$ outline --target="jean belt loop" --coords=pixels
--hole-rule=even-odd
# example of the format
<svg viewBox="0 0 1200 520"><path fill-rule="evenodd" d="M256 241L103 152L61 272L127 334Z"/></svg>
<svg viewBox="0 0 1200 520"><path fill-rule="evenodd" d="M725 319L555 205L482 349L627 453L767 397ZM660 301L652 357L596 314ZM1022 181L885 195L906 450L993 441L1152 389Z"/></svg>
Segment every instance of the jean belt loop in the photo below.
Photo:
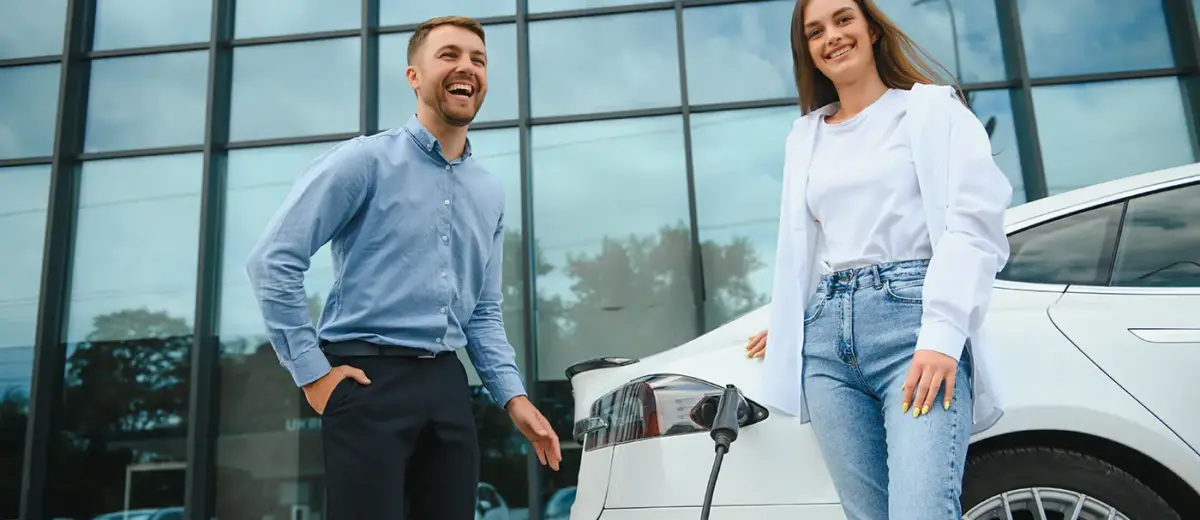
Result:
<svg viewBox="0 0 1200 520"><path fill-rule="evenodd" d="M878 266L879 265L872 265L872 274L873 284L876 289L882 289L883 283Z"/></svg>

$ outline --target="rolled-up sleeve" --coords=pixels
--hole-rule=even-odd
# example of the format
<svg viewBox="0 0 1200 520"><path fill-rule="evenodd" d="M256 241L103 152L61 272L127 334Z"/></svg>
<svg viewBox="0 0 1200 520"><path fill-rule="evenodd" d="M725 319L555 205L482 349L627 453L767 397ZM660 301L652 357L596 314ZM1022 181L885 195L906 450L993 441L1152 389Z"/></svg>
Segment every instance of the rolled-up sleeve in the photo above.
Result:
<svg viewBox="0 0 1200 520"><path fill-rule="evenodd" d="M314 160L300 178L261 234L246 262L246 270L272 345L282 366L288 370L297 386L302 386L317 380L332 369L319 348L315 327L310 317L304 279L312 258L356 212L363 203L371 187L370 160L358 142L352 140L338 146Z"/></svg>
<svg viewBox="0 0 1200 520"><path fill-rule="evenodd" d="M484 386L498 405L504 408L512 398L527 394L515 360L515 352L507 337L504 325L502 309L503 236L504 228L502 216L494 233L492 248L485 269L485 277L480 298L470 318L464 327L467 340L468 355Z"/></svg>
<svg viewBox="0 0 1200 520"><path fill-rule="evenodd" d="M982 324L988 309L996 275L1005 265L1010 254L1009 243L1004 230L1005 212L1011 201L1012 186L993 159L990 140L982 125L970 110L957 101L948 99L942 109L949 111L950 122L948 166L949 170L944 231L934 251L925 281L922 323L916 346L917 350L932 350L959 359L967 340Z"/></svg>

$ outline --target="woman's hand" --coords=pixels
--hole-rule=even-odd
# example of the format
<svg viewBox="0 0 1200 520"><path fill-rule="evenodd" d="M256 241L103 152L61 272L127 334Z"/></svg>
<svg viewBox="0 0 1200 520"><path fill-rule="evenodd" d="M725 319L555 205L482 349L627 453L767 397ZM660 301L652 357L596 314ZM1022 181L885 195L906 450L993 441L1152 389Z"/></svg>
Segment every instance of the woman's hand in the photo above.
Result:
<svg viewBox="0 0 1200 520"><path fill-rule="evenodd" d="M907 412L911 402L914 418L928 413L943 382L945 382L944 409L949 409L954 393L954 386L957 364L955 359L942 353L930 350L919 350L914 353L908 375L902 389L903 396L902 411Z"/></svg>
<svg viewBox="0 0 1200 520"><path fill-rule="evenodd" d="M766 329L754 335L750 336L749 341L746 346L747 353L747 357L753 358L756 357L761 358L765 355L767 331Z"/></svg>

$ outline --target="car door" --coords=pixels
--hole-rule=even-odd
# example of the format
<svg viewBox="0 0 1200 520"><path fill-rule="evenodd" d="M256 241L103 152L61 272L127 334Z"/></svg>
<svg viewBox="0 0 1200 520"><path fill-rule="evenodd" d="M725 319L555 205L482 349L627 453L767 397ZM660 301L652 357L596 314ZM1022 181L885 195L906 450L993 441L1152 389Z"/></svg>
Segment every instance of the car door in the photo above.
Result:
<svg viewBox="0 0 1200 520"><path fill-rule="evenodd" d="M1200 374L1200 183L1193 182L1128 199L1110 207L1107 220L1110 240L1102 249L1094 265L1099 276L1074 281L1048 312L1053 323L1094 362L1194 449L1200 448L1200 417L1195 402Z"/></svg>

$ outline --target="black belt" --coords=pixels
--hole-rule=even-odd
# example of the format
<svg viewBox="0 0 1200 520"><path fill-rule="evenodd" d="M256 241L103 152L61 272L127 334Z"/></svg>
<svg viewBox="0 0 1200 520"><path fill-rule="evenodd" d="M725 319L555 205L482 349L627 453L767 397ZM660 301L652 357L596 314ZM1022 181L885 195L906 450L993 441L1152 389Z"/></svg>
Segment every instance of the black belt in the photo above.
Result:
<svg viewBox="0 0 1200 520"><path fill-rule="evenodd" d="M342 357L376 356L410 357L415 358L430 359L452 353L447 351L439 352L432 352L428 350L412 347L402 346L382 345L360 340L351 340L349 341L323 344L321 348L327 354Z"/></svg>

